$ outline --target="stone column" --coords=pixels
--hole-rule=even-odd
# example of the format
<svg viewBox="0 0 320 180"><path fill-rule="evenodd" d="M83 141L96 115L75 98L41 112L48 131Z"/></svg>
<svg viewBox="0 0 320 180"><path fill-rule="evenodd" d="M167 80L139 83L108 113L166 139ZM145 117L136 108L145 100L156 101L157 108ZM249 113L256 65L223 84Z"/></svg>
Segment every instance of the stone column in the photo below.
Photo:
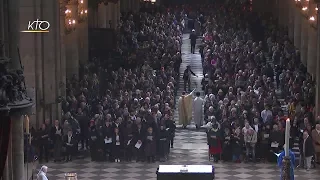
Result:
<svg viewBox="0 0 320 180"><path fill-rule="evenodd" d="M285 1L287 0L278 0L278 9L276 10L278 10L277 14L278 12L277 16L279 21L279 24L282 26L286 26L285 21L285 15L284 15L286 12L287 11L283 9L285 6Z"/></svg>
<svg viewBox="0 0 320 180"><path fill-rule="evenodd" d="M128 11L132 11L133 10L132 7L132 1L127 1Z"/></svg>
<svg viewBox="0 0 320 180"><path fill-rule="evenodd" d="M66 56L65 37L65 15L66 5L64 2L66 1L58 1L60 2L59 23L60 34L59 38L60 40L60 50L59 48L60 53L60 57L57 61L57 67L59 67L58 71L57 69L57 74L59 74L59 76L57 76L57 81L59 81L57 84L57 96L60 96L65 97L66 95ZM61 109L61 103L57 103L57 119L61 119L62 110Z"/></svg>
<svg viewBox="0 0 320 180"><path fill-rule="evenodd" d="M20 115L16 114L18 115L14 115L11 117L12 125L12 164L13 170L12 168L13 173L13 177L12 180L24 180L24 139L23 120L21 119L21 115Z"/></svg>
<svg viewBox="0 0 320 180"><path fill-rule="evenodd" d="M118 1L117 6L117 18L116 16L117 20L117 26L115 27L118 27L120 21L121 15L121 1Z"/></svg>
<svg viewBox="0 0 320 180"><path fill-rule="evenodd" d="M79 58L78 39L78 34L77 23L74 31L70 32L65 36L66 42L66 67L67 77L70 78L75 75L78 77L79 77ZM76 21L78 16L77 7L77 0L73 0L68 3L67 8L71 10L72 14L71 16L73 20L74 18Z"/></svg>
<svg viewBox="0 0 320 180"><path fill-rule="evenodd" d="M107 7L102 3L98 5L98 16L99 28L107 28L108 26L107 22L108 22L106 18L107 18L106 13L108 13Z"/></svg>
<svg viewBox="0 0 320 180"><path fill-rule="evenodd" d="M139 13L140 9L140 0L137 0L137 10ZM159 4L160 2L160 0L159 0Z"/></svg>
<svg viewBox="0 0 320 180"><path fill-rule="evenodd" d="M310 26L307 18L303 15L300 16L302 16L301 19L301 39L300 43L301 43L300 47L301 59L302 63L307 67L307 61L308 45L308 30Z"/></svg>
<svg viewBox="0 0 320 180"><path fill-rule="evenodd" d="M60 24L59 1L41 1L41 17L50 22L51 26L50 28L50 32L45 35L41 37L41 47L42 51L41 53L43 60L42 68L43 70L43 90L44 92L43 97L45 108L45 117L53 120L57 118L57 96L58 98L57 89L59 88L60 76L60 60L61 56L60 51Z"/></svg>
<svg viewBox="0 0 320 180"><path fill-rule="evenodd" d="M20 8L20 0L7 0L8 6L8 15L9 21L8 25L9 33L9 42L8 40L9 46L9 56L11 60L10 67L13 69L21 69L21 66L19 58L18 50L17 50L20 39L20 22L19 18ZM25 27L26 29L27 27L27 23Z"/></svg>
<svg viewBox="0 0 320 180"><path fill-rule="evenodd" d="M316 70L316 109L315 107L316 111L315 117L320 116L320 13L318 9L317 17L317 53ZM317 5L317 6L319 10L320 6L320 1Z"/></svg>
<svg viewBox="0 0 320 180"><path fill-rule="evenodd" d="M10 129L11 127L10 132L9 142L8 145L7 156L5 168L3 174L3 180L12 180L13 178L13 173L12 169L13 171L12 164L12 126L11 124ZM11 123L12 124L12 121Z"/></svg>
<svg viewBox="0 0 320 180"><path fill-rule="evenodd" d="M294 46L299 49L300 49L301 41L301 13L299 9L297 8L295 8L295 12L294 27Z"/></svg>
<svg viewBox="0 0 320 180"><path fill-rule="evenodd" d="M310 26L309 25L308 31L309 29L308 38L308 44L307 61L307 69L308 71L312 76L315 80L316 75L316 71L317 57L317 34L316 29Z"/></svg>
<svg viewBox="0 0 320 180"><path fill-rule="evenodd" d="M83 65L87 63L88 59L88 20L86 19L84 20L78 24L78 32L79 30L78 36L78 40L79 44L78 49L79 47L79 59L80 65ZM83 0L83 7L86 11L88 7L87 5L88 1L87 0ZM87 15L89 14L85 14L83 15Z"/></svg>
<svg viewBox="0 0 320 180"><path fill-rule="evenodd" d="M294 40L294 31L295 25L294 27L295 22L294 24L295 20L295 13L296 9L295 5L295 1L291 1L289 0L288 5L289 3L288 11L289 15L288 22L289 20L288 29L288 35L290 40Z"/></svg>
<svg viewBox="0 0 320 180"><path fill-rule="evenodd" d="M118 3L110 3L113 10L112 13L112 28L115 29L117 28L118 21L117 17L118 17L119 10L118 7Z"/></svg>

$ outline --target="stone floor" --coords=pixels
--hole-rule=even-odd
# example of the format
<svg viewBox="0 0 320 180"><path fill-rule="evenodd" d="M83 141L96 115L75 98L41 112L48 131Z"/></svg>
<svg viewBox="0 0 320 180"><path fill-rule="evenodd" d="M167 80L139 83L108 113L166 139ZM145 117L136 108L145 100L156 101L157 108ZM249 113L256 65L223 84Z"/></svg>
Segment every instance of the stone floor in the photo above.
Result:
<svg viewBox="0 0 320 180"><path fill-rule="evenodd" d="M74 172L78 174L78 179L81 180L156 180L156 173L157 167L161 164L167 164L165 165L176 164L186 165L191 164L214 165L216 173L215 174L217 180L259 180L257 179L266 180L272 180L279 179L279 170L275 164L251 163L241 163L237 164L231 163L225 163L221 162L217 163L209 162L208 157L206 141L206 137L204 132L187 130L182 130L178 129L176 134L174 147L171 152L170 159L166 162L147 163L125 162L116 163L104 162L91 162L90 159L79 160L75 160L72 162L60 164L61 163L50 163L46 164L49 168L48 176L50 180L60 180L64 179L64 173L69 172ZM300 169L295 171L296 176L296 180L313 180L320 179L320 171L315 169L309 171L301 170Z"/></svg>

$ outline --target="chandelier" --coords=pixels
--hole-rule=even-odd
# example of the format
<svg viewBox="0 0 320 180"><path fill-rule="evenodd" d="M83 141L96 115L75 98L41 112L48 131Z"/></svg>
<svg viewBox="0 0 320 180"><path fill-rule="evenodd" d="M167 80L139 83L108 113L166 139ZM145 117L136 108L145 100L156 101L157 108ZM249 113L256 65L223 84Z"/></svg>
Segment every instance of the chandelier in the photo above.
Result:
<svg viewBox="0 0 320 180"><path fill-rule="evenodd" d="M87 19L87 15L88 11L86 8L86 6L84 2L84 0L79 0L78 3L78 14L79 22L82 22L86 20Z"/></svg>
<svg viewBox="0 0 320 180"><path fill-rule="evenodd" d="M68 8L65 12L65 23L66 33L70 33L75 30L76 22L76 18L75 20L72 16L72 11L69 9Z"/></svg>

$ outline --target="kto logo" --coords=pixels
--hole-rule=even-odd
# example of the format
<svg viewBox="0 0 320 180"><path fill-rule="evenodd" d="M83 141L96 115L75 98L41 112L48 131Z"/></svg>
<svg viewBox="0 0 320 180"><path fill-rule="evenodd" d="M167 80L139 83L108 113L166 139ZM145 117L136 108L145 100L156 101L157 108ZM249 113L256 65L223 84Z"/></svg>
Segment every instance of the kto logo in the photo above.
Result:
<svg viewBox="0 0 320 180"><path fill-rule="evenodd" d="M50 24L48 21L43 21L38 19L34 21L29 21L27 28L27 30L23 31L20 32L31 33L45 33L49 32Z"/></svg>

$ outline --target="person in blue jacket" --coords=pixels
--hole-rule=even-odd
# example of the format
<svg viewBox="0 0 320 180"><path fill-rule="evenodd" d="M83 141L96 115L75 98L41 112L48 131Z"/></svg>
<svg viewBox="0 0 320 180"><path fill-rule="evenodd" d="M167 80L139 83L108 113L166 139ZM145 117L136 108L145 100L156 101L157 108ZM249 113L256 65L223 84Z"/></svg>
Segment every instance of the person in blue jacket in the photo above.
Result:
<svg viewBox="0 0 320 180"><path fill-rule="evenodd" d="M290 180L294 180L294 170L295 164L294 166L295 162L295 154L290 150L289 149L290 163ZM282 180L282 175L283 161L282 163L284 156L285 158L285 151L283 151L279 154L278 155L277 163L279 168L281 168L281 178Z"/></svg>

